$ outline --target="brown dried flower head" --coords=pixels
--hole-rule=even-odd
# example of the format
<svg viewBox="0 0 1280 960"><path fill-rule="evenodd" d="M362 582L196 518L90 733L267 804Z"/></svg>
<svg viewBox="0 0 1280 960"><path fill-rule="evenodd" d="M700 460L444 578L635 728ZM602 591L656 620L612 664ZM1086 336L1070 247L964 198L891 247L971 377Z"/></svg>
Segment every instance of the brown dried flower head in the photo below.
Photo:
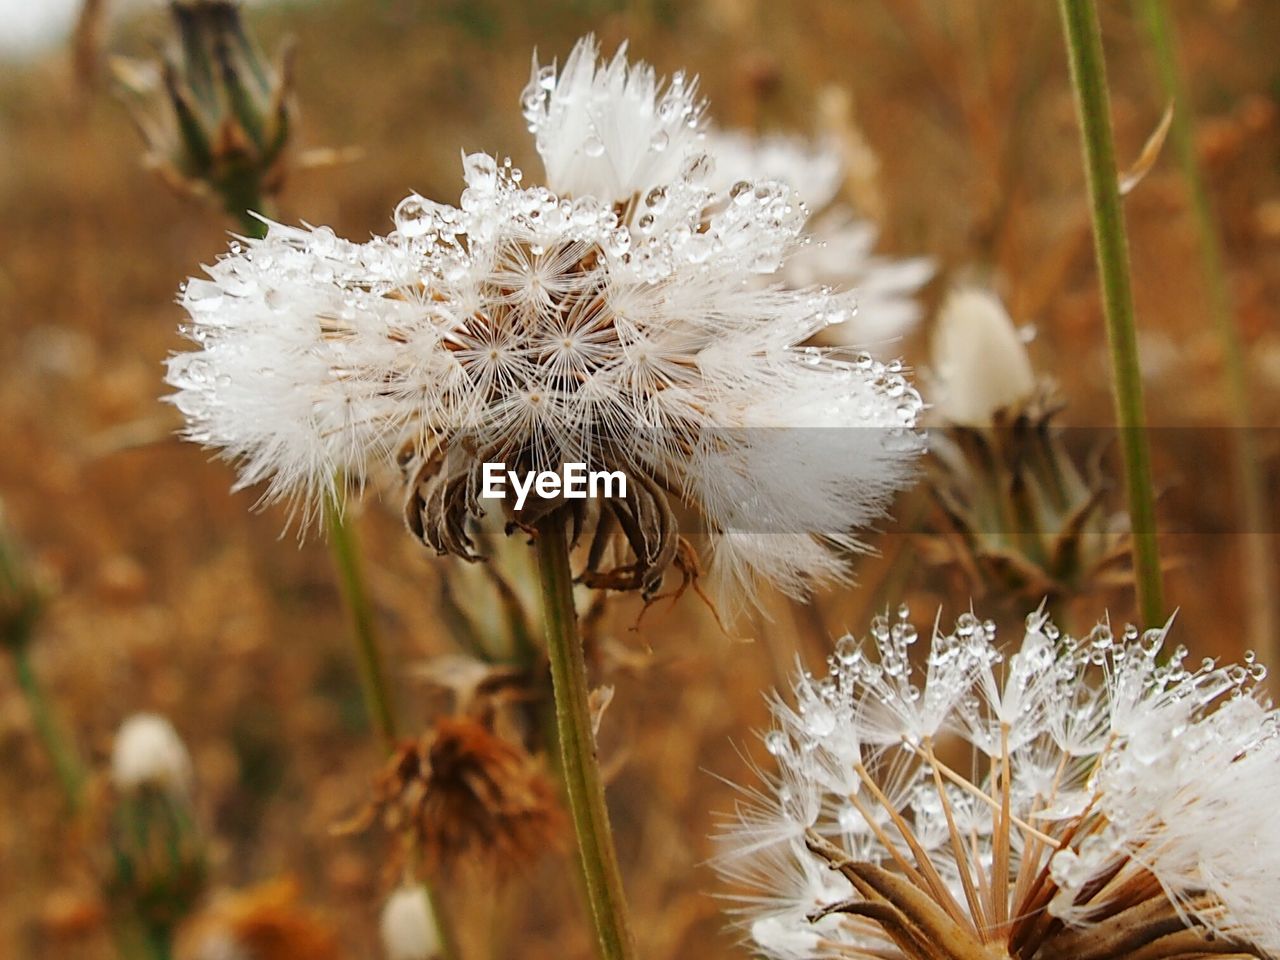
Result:
<svg viewBox="0 0 1280 960"><path fill-rule="evenodd" d="M216 960L228 956L250 960L336 960L339 956L335 932L321 915L299 902L298 885L292 878L281 878L221 896L194 924L184 940L188 948L185 954L197 960Z"/></svg>
<svg viewBox="0 0 1280 960"><path fill-rule="evenodd" d="M474 719L450 716L437 720L433 728L416 743L401 746L375 784L375 797L357 819L342 829L362 830L378 819L387 831L402 835L420 852L429 871L446 874L467 863L492 868L530 864L548 850L561 848L563 816L553 787L536 759Z"/></svg>

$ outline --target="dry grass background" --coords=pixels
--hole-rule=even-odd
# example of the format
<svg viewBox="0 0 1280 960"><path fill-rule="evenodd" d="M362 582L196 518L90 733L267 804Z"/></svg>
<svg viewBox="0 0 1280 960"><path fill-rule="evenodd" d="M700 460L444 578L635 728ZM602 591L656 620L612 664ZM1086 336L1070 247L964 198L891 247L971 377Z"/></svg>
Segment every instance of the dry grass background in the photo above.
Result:
<svg viewBox="0 0 1280 960"><path fill-rule="evenodd" d="M374 924L386 881L378 837L334 838L328 828L358 807L381 759L364 721L339 598L322 543L280 538L281 511L252 512L253 493L228 494L232 471L173 439L137 442L176 426L176 413L161 405L161 358L178 346L176 284L225 248L225 223L166 194L138 167L139 146L123 110L103 89L76 85L65 54L0 71L0 492L10 520L59 584L36 653L70 728L100 769L119 721L140 708L169 714L192 750L220 888L290 875L337 931L344 957L376 957ZM819 125L819 94L833 85L851 93L858 125L879 157L884 251L935 256L942 272L926 296L933 306L952 280L971 277L995 284L1018 321L1036 325L1033 357L1070 398L1069 424L1109 423L1105 356L1073 114L1053 4L911 0L639 2L625 10L604 2L349 1L255 8L251 18L268 48L287 32L297 37L304 146L362 146L363 160L294 177L279 216L328 224L347 237L387 231L392 207L409 189L452 201L460 188L459 148L509 154L530 172L539 169L517 107L532 48L562 57L577 36L594 29L609 50L623 38L661 70L696 70L721 125L812 133ZM724 927L707 858L713 811L729 808L734 794L712 774L743 780L763 697L798 653L812 663L843 630L861 630L874 607L906 597L921 621L968 606L969 595L901 557L916 541L890 524L858 571L859 587L823 594L807 609L770 602L772 614L726 638L694 599L652 611L634 631L635 600L621 599L608 631L618 692L601 732L612 807L642 955L653 958L744 955ZM1175 6L1200 123L1199 142L1217 205L1262 425L1280 412L1280 64L1280 6L1267 0L1186 0ZM111 957L84 862L85 838L66 828L51 774L7 668L0 679L0 957ZM1183 186L1168 154L1127 202L1151 415L1157 425L1222 425L1226 414ZM469 957L576 958L590 955L567 858L552 854L533 868L454 880L444 895ZM405 716L418 729L429 715L422 688L404 667L452 648L434 605L438 564L401 532L394 499L366 503L358 521ZM1179 557L1167 594L1182 610L1177 636L1197 655L1239 655L1245 645L1238 536L1173 533L1166 546ZM1103 4L1120 154L1134 158L1164 109L1127 4ZM1176 467L1162 473L1168 530L1204 530L1232 515L1226 457L1192 485ZM105 41L112 52L141 52L163 22L145 15L122 23ZM1082 601L1083 623L1109 606L1116 620L1131 616L1131 599L1122 593ZM908 363L926 362L923 336L902 346ZM1277 449L1266 443L1269 490L1276 491ZM909 496L896 515L915 516L920 501ZM985 609L1015 615L993 598Z"/></svg>

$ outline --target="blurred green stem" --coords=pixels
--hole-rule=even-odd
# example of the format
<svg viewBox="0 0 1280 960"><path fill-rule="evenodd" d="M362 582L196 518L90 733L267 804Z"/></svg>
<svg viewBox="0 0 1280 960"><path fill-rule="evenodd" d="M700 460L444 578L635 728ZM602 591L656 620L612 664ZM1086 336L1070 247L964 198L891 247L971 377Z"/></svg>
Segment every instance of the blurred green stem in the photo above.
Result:
<svg viewBox="0 0 1280 960"><path fill-rule="evenodd" d="M577 838L579 853L602 960L628 960L635 955L628 919L624 891L614 846L598 759L591 716L585 659L577 622L569 560L569 550L562 517L555 513L537 524L536 539L548 654L553 681L556 726L561 750L562 768Z"/></svg>
<svg viewBox="0 0 1280 960"><path fill-rule="evenodd" d="M1159 625L1165 618L1154 502L1137 343L1126 233L1118 181L1101 33L1094 0L1060 0L1072 81L1082 134L1086 176L1091 204L1095 245L1111 359L1114 402L1121 441L1134 549L1134 564L1139 612L1146 625Z"/></svg>
<svg viewBox="0 0 1280 960"><path fill-rule="evenodd" d="M398 734L394 704L379 643L374 615L364 576L360 549L356 534L335 494L330 491L323 503L324 520L328 534L328 544L349 613L360 673L362 689L369 718L388 752L395 750ZM267 224L251 215L254 211L270 215L261 199L250 198L237 213L244 236L259 240L267 234ZM334 485L342 484L339 477Z"/></svg>
<svg viewBox="0 0 1280 960"><path fill-rule="evenodd" d="M396 748L398 736L394 702L377 637L373 610L367 592L361 562L361 555L355 533L334 493L330 492L325 499L323 507L329 546L339 577L349 613L367 712L388 753Z"/></svg>
<svg viewBox="0 0 1280 960"><path fill-rule="evenodd" d="M171 931L166 927L147 925L143 931L142 936L144 944L144 956L149 960L172 960L173 955Z"/></svg>
<svg viewBox="0 0 1280 960"><path fill-rule="evenodd" d="M1234 449L1241 512L1245 531L1245 572L1251 641L1264 663L1280 662L1277 652L1275 599L1269 586L1275 562L1269 524L1269 512L1252 425L1251 404L1247 370L1224 263L1220 235L1196 151L1192 102L1177 60L1177 37L1164 0L1135 0L1135 6L1147 32L1164 96L1172 101L1174 110L1170 132L1174 150L1185 181L1195 225L1211 315L1220 343L1227 398L1231 417L1237 428Z"/></svg>
<svg viewBox="0 0 1280 960"><path fill-rule="evenodd" d="M78 812L81 807L86 776L80 757L54 713L53 707L37 675L27 644L20 644L12 651L18 683L26 699L39 737L47 751L64 794L68 806L72 812Z"/></svg>
<svg viewBox="0 0 1280 960"><path fill-rule="evenodd" d="M362 690L367 713L387 753L394 751L399 737L395 706L382 654L362 564L362 557L355 531L333 492L324 497L323 510L330 552L341 583L342 592L349 612L360 673ZM424 880L423 885L431 904L442 949L441 960L454 960L458 955L452 929L440 904L437 891ZM261 239L267 234L267 225L252 215L251 211L270 216L271 212L260 199L251 198L237 214L243 234L248 238Z"/></svg>

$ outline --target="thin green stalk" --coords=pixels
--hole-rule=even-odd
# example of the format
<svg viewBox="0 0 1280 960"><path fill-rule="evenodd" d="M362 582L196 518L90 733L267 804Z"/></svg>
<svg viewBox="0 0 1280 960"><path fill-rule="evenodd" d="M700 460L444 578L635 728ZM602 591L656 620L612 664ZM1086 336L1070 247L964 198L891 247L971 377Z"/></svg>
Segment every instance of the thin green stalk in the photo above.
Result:
<svg viewBox="0 0 1280 960"><path fill-rule="evenodd" d="M173 955L172 942L172 935L169 928L147 925L143 929L142 937L144 948L144 954L147 960L172 960Z"/></svg>
<svg viewBox="0 0 1280 960"><path fill-rule="evenodd" d="M1137 344L1126 232L1119 188L1101 33L1094 0L1059 0L1080 126L1096 250L1111 359L1113 396L1120 433L1134 551L1134 566L1139 611L1146 624L1159 624L1165 616L1150 463Z"/></svg>
<svg viewBox="0 0 1280 960"><path fill-rule="evenodd" d="M362 690L368 715L388 752L395 748L398 736L394 702L383 661L372 607L369 598L356 534L335 496L331 494L325 497L323 508L330 552L341 582L342 591L349 613L360 673ZM244 204L237 217L245 236L260 239L266 235L266 224L251 215L251 211L265 211L262 201Z"/></svg>
<svg viewBox="0 0 1280 960"><path fill-rule="evenodd" d="M78 812L81 807L86 776L79 754L55 716L53 707L34 668L28 647L24 644L18 646L12 651L18 683L27 701L39 737L48 753L68 806L72 812Z"/></svg>
<svg viewBox="0 0 1280 960"><path fill-rule="evenodd" d="M330 551L341 582L342 590L350 616L365 703L371 720L388 752L396 748L398 735L394 703L378 641L373 610L367 593L356 534L335 496L331 494L326 497L323 507Z"/></svg>
<svg viewBox="0 0 1280 960"><path fill-rule="evenodd" d="M1244 354L1227 277L1218 227L1195 147L1192 102L1177 60L1177 36L1163 0L1135 0L1136 9L1145 26L1164 95L1173 102L1174 109L1170 133L1174 151L1186 184L1194 220L1210 312L1220 343L1227 398L1237 437L1234 450L1246 552L1245 575L1252 642L1265 662L1278 662L1275 599L1269 585L1275 562L1270 536L1269 511L1256 443L1252 431L1251 397Z"/></svg>
<svg viewBox="0 0 1280 960"><path fill-rule="evenodd" d="M634 956L634 944L629 926L623 886L612 836L590 714L586 667L573 598L569 554L563 519L554 513L537 525L536 540L548 653L554 690L556 725L560 741L562 768L578 843L579 854L602 960L625 960Z"/></svg>
<svg viewBox="0 0 1280 960"><path fill-rule="evenodd" d="M362 557L356 533L333 494L325 497L323 508L330 552L341 583L341 588L350 617L366 711L386 752L390 753L396 748L399 734L394 700L388 680L362 565ZM459 955L452 928L440 907L437 891L425 879L422 883L431 904L442 949L442 960L453 960ZM250 213L257 212L270 216L271 212L261 199L252 197L235 211L244 236L262 240L266 235L268 226Z"/></svg>

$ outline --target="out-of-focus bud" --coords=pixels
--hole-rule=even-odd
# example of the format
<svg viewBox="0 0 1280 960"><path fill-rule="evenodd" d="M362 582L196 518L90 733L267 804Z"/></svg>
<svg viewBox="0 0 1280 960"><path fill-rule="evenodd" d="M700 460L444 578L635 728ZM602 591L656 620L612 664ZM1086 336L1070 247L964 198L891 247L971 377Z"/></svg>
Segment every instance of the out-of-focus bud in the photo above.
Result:
<svg viewBox="0 0 1280 960"><path fill-rule="evenodd" d="M965 288L952 292L941 309L933 339L932 351L935 380L932 402L938 413L953 424L971 427L989 426L999 411L1021 408L1036 393L1036 380L1025 345L1003 305L995 295L981 289Z"/></svg>
<svg viewBox="0 0 1280 960"><path fill-rule="evenodd" d="M3 511L0 509L0 645L13 650L23 647L29 642L44 605L46 592L39 578L27 562L18 544L12 539L4 522Z"/></svg>
<svg viewBox="0 0 1280 960"><path fill-rule="evenodd" d="M170 722L162 716L146 713L133 715L123 723L117 735L112 757L111 776L116 790L122 794L134 794L150 786L185 797L191 792L192 766L187 750Z"/></svg>
<svg viewBox="0 0 1280 960"><path fill-rule="evenodd" d="M191 762L187 750L168 721L160 716L141 714L127 719L118 733L112 757L111 776L115 803L111 814L109 832L111 855L107 868L106 888L115 909L136 919L148 930L166 935L192 910L205 886L206 862L204 845L191 801Z"/></svg>
<svg viewBox="0 0 1280 960"><path fill-rule="evenodd" d="M332 922L319 911L302 902L297 882L291 878L279 878L245 889L220 892L193 922L184 925L176 955L195 960L339 960L338 936Z"/></svg>
<svg viewBox="0 0 1280 960"><path fill-rule="evenodd" d="M159 63L116 58L112 63L113 72L147 145L147 162L168 186L187 196L220 198L228 212L238 217L279 192L285 177L294 118L292 104L292 46L285 45L274 69L267 63L245 27L236 0L171 0L169 5L177 33L176 42Z"/></svg>
<svg viewBox="0 0 1280 960"><path fill-rule="evenodd" d="M441 952L441 943L435 918L425 890L421 885L399 887L388 899L381 914L380 931L387 960L431 960Z"/></svg>
<svg viewBox="0 0 1280 960"><path fill-rule="evenodd" d="M1077 465L1055 420L1062 407L1047 384L1038 382L1025 347L1001 302L990 293L971 289L954 292L945 304L934 340L934 404L939 422L931 433L930 491L941 512L934 537L923 542L926 558L964 573L964 589L979 595L989 592L1021 605L1075 599L1099 588L1130 583L1130 538L1105 510L1103 495L1106 485L1096 462L1088 475Z"/></svg>

